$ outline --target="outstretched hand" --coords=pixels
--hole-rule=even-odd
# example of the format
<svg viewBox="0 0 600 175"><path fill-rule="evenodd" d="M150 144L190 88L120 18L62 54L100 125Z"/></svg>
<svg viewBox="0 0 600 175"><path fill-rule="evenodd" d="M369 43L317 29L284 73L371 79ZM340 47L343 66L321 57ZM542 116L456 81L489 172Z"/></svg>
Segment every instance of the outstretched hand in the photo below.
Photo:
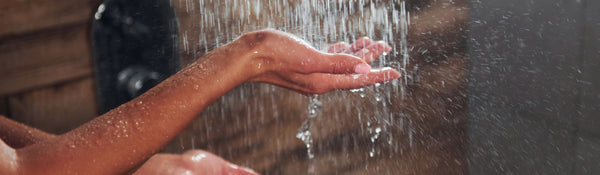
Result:
<svg viewBox="0 0 600 175"><path fill-rule="evenodd" d="M351 45L346 43L338 43L331 46L327 49L328 53L322 52L312 47L304 41L290 34L274 30L263 30L246 34L240 39L246 42L250 49L250 57L254 58L256 74L250 81L266 82L294 90L302 94L308 95L325 93L337 89L352 89L383 82L399 78L400 74L395 70L391 68L384 68L372 69L368 64L382 54L391 50L390 46L382 42L375 42L367 38L361 38Z"/></svg>

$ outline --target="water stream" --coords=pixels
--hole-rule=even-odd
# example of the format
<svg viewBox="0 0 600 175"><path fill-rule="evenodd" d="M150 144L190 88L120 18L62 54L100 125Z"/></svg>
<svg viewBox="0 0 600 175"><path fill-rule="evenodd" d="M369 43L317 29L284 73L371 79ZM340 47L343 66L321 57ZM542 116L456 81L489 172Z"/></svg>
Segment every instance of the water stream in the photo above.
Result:
<svg viewBox="0 0 600 175"><path fill-rule="evenodd" d="M194 55L207 52L221 45L234 40L242 34L250 31L271 28L292 33L312 44L316 48L324 50L328 45L341 41L351 43L360 37L367 36L374 40L381 40L392 46L393 50L372 63L372 67L392 67L400 71L402 78L391 82L343 92L358 94L361 98L365 98L368 104L363 104L374 110L362 111L358 109L358 119L363 129L368 132L371 145L381 139L388 127L397 123L394 118L403 115L386 108L391 104L390 98L405 97L407 82L411 79L408 71L409 59L407 35L410 16L403 0L308 0L229 1L179 0L178 3L185 5L185 13L194 14L201 14L181 25L189 26L190 30L183 30L181 35L185 54ZM339 104L327 104L333 98L340 98L326 95L320 96L313 96L309 98L308 109L306 119L299 128L296 137L304 142L309 165L308 173L313 175L315 154L311 130L320 128L313 128L319 117L338 117L336 116L326 116L320 112L322 108L333 107L344 107ZM371 158L379 155L376 146L371 146L370 151L363 153ZM385 137L391 145L392 137ZM351 103L347 103L345 107L352 108Z"/></svg>

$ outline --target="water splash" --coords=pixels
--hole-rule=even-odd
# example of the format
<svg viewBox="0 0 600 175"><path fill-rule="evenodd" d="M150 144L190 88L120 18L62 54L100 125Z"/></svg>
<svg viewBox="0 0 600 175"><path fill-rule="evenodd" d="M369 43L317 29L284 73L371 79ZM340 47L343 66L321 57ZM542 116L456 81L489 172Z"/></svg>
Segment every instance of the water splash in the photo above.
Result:
<svg viewBox="0 0 600 175"><path fill-rule="evenodd" d="M318 95L313 95L315 96L310 97L310 100L308 108L308 116L307 118L302 125L298 130L296 137L300 139L305 143L307 150L308 162L309 166L308 170L308 174L314 174L314 162L313 164L314 156L314 149L312 136L310 130L311 123L313 119L317 117L321 112L322 104L323 103L318 100Z"/></svg>

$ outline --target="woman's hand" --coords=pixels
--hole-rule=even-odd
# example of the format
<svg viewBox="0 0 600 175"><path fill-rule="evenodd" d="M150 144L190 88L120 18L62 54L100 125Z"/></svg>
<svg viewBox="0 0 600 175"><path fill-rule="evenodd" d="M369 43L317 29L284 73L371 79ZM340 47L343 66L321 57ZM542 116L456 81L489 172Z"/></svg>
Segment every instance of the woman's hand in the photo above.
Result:
<svg viewBox="0 0 600 175"><path fill-rule="evenodd" d="M390 46L382 42L374 42L365 37L358 40L353 44L339 43L333 45L328 48L328 53L321 52L313 48L304 41L290 34L274 30L263 30L246 34L239 39L249 47L249 51L248 55L252 61L251 68L255 71L255 76L249 81L254 81L270 83L291 89L306 95L317 94L321 94L336 89L348 89L359 88L364 86L387 81L399 78L400 74L396 70L388 68L373 69L367 64L384 53L391 50Z"/></svg>
<svg viewBox="0 0 600 175"><path fill-rule="evenodd" d="M153 156L140 167L134 174L147 175L182 175L186 174L205 175L257 175L257 173L247 168L241 167L226 161L218 156L202 150L192 150L180 155L172 154L157 154Z"/></svg>

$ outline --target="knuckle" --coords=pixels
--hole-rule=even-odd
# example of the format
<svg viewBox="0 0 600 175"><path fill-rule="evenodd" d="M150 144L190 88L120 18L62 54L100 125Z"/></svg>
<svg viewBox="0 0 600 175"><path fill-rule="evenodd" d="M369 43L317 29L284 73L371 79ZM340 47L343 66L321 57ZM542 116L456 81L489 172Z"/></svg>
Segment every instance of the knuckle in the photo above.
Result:
<svg viewBox="0 0 600 175"><path fill-rule="evenodd" d="M267 30L260 30L262 31L258 31L247 33L241 36L240 39L244 41L251 47L253 47L260 44L261 43L267 38L270 32Z"/></svg>

